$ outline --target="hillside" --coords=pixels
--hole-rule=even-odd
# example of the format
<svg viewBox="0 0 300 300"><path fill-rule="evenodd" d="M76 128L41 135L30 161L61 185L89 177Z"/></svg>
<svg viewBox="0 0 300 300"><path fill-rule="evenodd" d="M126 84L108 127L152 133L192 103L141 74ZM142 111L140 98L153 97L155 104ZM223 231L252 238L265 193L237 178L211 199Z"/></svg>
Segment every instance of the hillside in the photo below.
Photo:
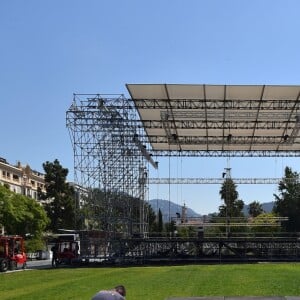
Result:
<svg viewBox="0 0 300 300"><path fill-rule="evenodd" d="M163 217L163 221L168 223L169 219L169 205L170 207L171 218L176 217L176 213L182 214L182 206L167 200L157 199L153 199L149 201L149 203L156 214L157 214L159 209L161 210ZM274 202L265 202L267 203L262 203L262 207L263 209L266 213L270 213L272 211L274 204ZM187 217L201 217L201 214L200 214L189 208L187 208ZM246 216L248 215L248 211L249 205L245 205L243 211Z"/></svg>
<svg viewBox="0 0 300 300"><path fill-rule="evenodd" d="M171 217L176 217L176 213L182 214L182 206L167 200L157 199L153 199L149 201L149 203L157 215L159 209L161 210L163 217L163 221L165 222L169 222L169 209L170 211ZM200 217L201 215L197 213L193 210L189 208L187 208L187 217Z"/></svg>

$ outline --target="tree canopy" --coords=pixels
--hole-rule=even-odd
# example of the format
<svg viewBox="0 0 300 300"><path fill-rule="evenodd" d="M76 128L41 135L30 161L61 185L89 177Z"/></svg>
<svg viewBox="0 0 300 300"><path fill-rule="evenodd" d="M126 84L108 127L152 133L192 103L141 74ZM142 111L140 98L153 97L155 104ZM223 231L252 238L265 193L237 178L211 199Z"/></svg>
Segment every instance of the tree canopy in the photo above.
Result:
<svg viewBox="0 0 300 300"><path fill-rule="evenodd" d="M77 222L80 229L99 230L108 231L113 229L119 232L125 231L127 229L131 228L134 233L137 228L134 227L140 222L140 216L141 212L146 217L145 222L149 222L149 230L152 232L156 230L157 226L155 213L150 205L145 201L122 192L114 191L104 191L98 188L93 188L86 195L79 213L82 222Z"/></svg>
<svg viewBox="0 0 300 300"><path fill-rule="evenodd" d="M254 201L250 203L248 209L249 215L252 217L256 217L263 213L264 213L264 211L262 206L263 205L258 202L258 201Z"/></svg>
<svg viewBox="0 0 300 300"><path fill-rule="evenodd" d="M277 232L281 229L280 228L278 225L276 218L273 218L276 216L272 213L260 213L258 216L254 217L251 219L249 224L252 232L260 232L269 233Z"/></svg>
<svg viewBox="0 0 300 300"><path fill-rule="evenodd" d="M50 219L49 229L56 233L59 228L70 229L74 229L75 221L75 201L74 188L67 183L68 168L63 168L56 158L53 162L46 161L43 166L45 173L45 180L46 194L39 190L39 198L46 200L45 208Z"/></svg>
<svg viewBox="0 0 300 300"><path fill-rule="evenodd" d="M219 216L222 217L226 217L230 218L235 217L240 217L244 216L242 211L244 206L244 202L243 201L238 199L238 193L236 189L236 185L232 179L230 178L226 178L223 183L221 189L219 193L221 197L221 198L224 202L224 205L220 206L219 211Z"/></svg>
<svg viewBox="0 0 300 300"><path fill-rule="evenodd" d="M45 211L43 207L33 199L27 197L10 191L9 189L3 186L0 186L0 220L2 227L3 225L7 234L16 235L20 235L25 236L27 233L33 236L40 237L48 224L49 220Z"/></svg>
<svg viewBox="0 0 300 300"><path fill-rule="evenodd" d="M275 199L275 203L273 209L276 214L282 217L288 217L288 221L282 222L282 227L287 231L300 231L300 192L299 173L292 171L291 167L285 167L285 173L284 177L280 182L278 187L279 195L274 194Z"/></svg>
<svg viewBox="0 0 300 300"><path fill-rule="evenodd" d="M232 231L240 231L243 229L239 227L234 227L230 226L232 218L240 218L245 216L242 211L244 206L244 202L238 199L238 193L236 189L236 185L231 178L226 178L223 183L219 193L221 198L225 203L219 207L219 212L218 216L221 222L223 222L226 224L225 228L220 228L221 231L226 230L227 235ZM244 219L235 219L234 223L240 222L244 222Z"/></svg>

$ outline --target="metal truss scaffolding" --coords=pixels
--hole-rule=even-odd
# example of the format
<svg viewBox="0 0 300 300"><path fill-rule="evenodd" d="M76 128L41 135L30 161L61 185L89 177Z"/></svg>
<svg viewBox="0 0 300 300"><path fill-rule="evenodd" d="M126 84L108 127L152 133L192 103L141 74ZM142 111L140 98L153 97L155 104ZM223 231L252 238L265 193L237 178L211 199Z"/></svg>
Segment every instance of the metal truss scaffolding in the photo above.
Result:
<svg viewBox="0 0 300 300"><path fill-rule="evenodd" d="M147 146L140 141L139 137L144 135L143 128L140 124L136 111L128 99L121 95L94 95L74 94L73 102L66 114L66 121L72 143L74 155L74 182L86 190L84 204L89 206L89 215L85 220L85 230L96 230L105 232L107 238L113 238L117 236L125 238L136 235L146 236L148 231L147 211L145 205L147 194L147 178L149 162L155 165L147 151Z"/></svg>
<svg viewBox="0 0 300 300"><path fill-rule="evenodd" d="M74 158L74 181L80 188L84 197L81 201L81 208L87 207L80 239L81 255L89 261L93 259L102 263L145 263L213 261L221 261L300 260L298 236L289 237L269 236L235 236L226 229L225 236L208 236L197 224L196 235L186 238L177 237L174 231L165 236L152 236L149 232L149 220L147 200L149 184L199 184L203 183L220 184L225 178L148 178L150 165L156 169L158 165L152 157L175 156L186 157L230 157L234 156L249 157L300 157L300 86L242 85L230 85L126 84L130 99L122 95L74 94L73 103L66 113L66 122L72 142ZM235 180L239 183L271 184L278 183L278 178L242 178ZM78 215L78 224L82 225L82 218ZM227 219L225 223L217 226L229 226Z"/></svg>

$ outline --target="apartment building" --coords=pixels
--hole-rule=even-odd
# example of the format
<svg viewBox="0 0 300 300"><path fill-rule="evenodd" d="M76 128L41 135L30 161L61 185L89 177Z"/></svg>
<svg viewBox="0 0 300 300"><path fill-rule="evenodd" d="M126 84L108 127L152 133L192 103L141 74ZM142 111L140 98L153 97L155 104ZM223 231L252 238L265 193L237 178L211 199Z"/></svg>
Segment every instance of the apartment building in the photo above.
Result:
<svg viewBox="0 0 300 300"><path fill-rule="evenodd" d="M24 166L23 167L19 161L16 165L9 164L5 159L0 157L0 184L4 185L8 185L11 191L21 194L34 199L38 201L38 188L45 192L44 174L38 172L31 169L29 165Z"/></svg>
<svg viewBox="0 0 300 300"><path fill-rule="evenodd" d="M76 205L76 208L82 208L85 203L85 202L88 197L88 189L85 188L79 185L74 183L75 182L68 182L70 186L72 186L74 190L75 194L74 196Z"/></svg>

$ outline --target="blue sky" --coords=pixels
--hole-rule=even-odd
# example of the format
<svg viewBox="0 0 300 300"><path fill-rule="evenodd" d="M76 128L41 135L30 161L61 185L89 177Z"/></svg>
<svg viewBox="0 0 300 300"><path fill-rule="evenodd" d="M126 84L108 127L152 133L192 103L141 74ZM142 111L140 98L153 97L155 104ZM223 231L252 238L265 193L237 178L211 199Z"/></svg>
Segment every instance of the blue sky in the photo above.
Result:
<svg viewBox="0 0 300 300"><path fill-rule="evenodd" d="M72 101L73 93L127 94L125 83L183 83L216 84L299 84L300 57L299 52L300 0L206 0L150 0L117 0L1 0L0 5L0 112L1 124L0 155L13 164L18 160L42 172L42 163L57 158L63 166L70 169L70 180L72 180L73 159L71 142L65 124L65 114ZM169 187L161 186L150 187L149 196L173 200L179 204L185 203L200 213L216 211L221 203L218 194L220 187L215 185L203 186L190 186L172 186L169 194ZM264 159L231 158L232 177L281 177L285 165L291 166L295 171L299 171L299 159L276 158ZM171 165L172 177L220 177L228 162L226 158L196 158L187 160L173 159ZM240 197L247 203L256 200L263 202L272 201L276 186L237 186ZM169 166L168 161L162 161L158 176L163 177L168 176Z"/></svg>

